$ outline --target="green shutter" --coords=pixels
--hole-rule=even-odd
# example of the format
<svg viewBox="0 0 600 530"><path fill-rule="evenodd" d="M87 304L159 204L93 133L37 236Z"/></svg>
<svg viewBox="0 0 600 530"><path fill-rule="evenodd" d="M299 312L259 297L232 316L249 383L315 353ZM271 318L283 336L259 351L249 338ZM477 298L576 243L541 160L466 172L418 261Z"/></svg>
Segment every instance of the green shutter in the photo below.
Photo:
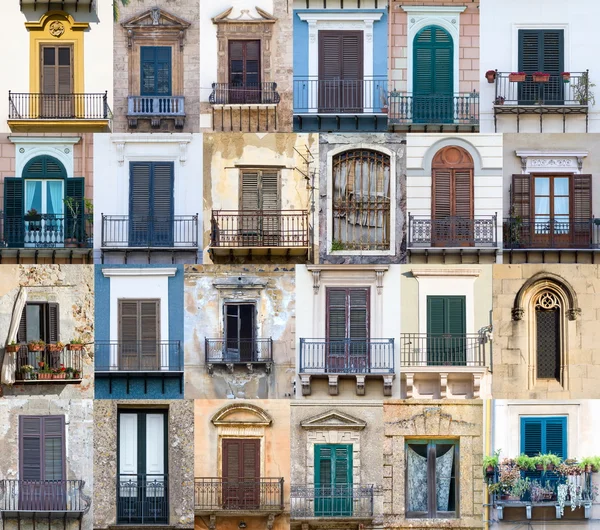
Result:
<svg viewBox="0 0 600 530"><path fill-rule="evenodd" d="M427 355L428 365L466 365L466 346L465 342L466 326L465 296L427 296Z"/></svg>
<svg viewBox="0 0 600 530"><path fill-rule="evenodd" d="M315 474L315 516L322 517L344 516L348 517L352 515L352 487L353 483L352 470L352 444L332 444L330 445L315 445L315 460L314 464ZM332 490L335 485L336 489Z"/></svg>
<svg viewBox="0 0 600 530"><path fill-rule="evenodd" d="M24 244L24 222L23 218L24 212L24 190L23 181L21 178L7 177L4 180L4 237L6 244L10 247L22 247Z"/></svg>
<svg viewBox="0 0 600 530"><path fill-rule="evenodd" d="M45 179L50 178L67 178L66 169L60 161L48 155L41 155L32 159L26 164L22 174L23 178Z"/></svg>
<svg viewBox="0 0 600 530"><path fill-rule="evenodd" d="M71 213L68 208L65 208L66 223L65 230L66 237L73 237L80 241L84 241L85 230L86 228L84 220L85 212L85 201L84 203L85 187L84 178L80 177L66 179L66 197L72 197L79 205L79 212L76 221L72 218Z"/></svg>

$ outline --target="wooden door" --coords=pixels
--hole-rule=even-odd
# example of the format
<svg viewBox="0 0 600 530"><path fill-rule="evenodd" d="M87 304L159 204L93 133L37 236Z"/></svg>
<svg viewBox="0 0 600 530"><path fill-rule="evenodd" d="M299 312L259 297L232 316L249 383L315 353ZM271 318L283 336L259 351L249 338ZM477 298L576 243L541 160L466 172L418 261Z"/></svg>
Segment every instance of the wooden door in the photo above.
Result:
<svg viewBox="0 0 600 530"><path fill-rule="evenodd" d="M352 448L351 444L331 444L323 445L317 444L314 449L315 459L315 517L351 517L353 511Z"/></svg>
<svg viewBox="0 0 600 530"><path fill-rule="evenodd" d="M260 40L229 40L229 76L230 92L229 103L234 104L257 104L261 102L261 51Z"/></svg>
<svg viewBox="0 0 600 530"><path fill-rule="evenodd" d="M160 300L140 300L120 299L118 303L119 311L118 319L119 325L119 370L155 371L168 366L168 363L163 363L161 359L160 336Z"/></svg>
<svg viewBox="0 0 600 530"><path fill-rule="evenodd" d="M40 116L44 118L65 119L74 117L73 78L72 46L55 46L41 45L41 75Z"/></svg>
<svg viewBox="0 0 600 530"><path fill-rule="evenodd" d="M225 509L258 509L260 505L260 439L231 439L227 438L222 440L222 484L223 505Z"/></svg>

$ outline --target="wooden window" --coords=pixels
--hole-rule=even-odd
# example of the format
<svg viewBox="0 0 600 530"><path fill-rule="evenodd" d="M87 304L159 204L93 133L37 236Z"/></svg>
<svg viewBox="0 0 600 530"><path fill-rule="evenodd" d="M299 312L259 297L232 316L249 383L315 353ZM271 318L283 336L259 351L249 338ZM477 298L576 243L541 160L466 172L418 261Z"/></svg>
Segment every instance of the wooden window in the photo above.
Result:
<svg viewBox="0 0 600 530"><path fill-rule="evenodd" d="M119 327L119 366L121 370L158 370L162 367L160 341L160 300L141 300L119 299L118 303L119 313L118 317Z"/></svg>
<svg viewBox="0 0 600 530"><path fill-rule="evenodd" d="M314 466L315 480L315 517L351 517L353 509L352 502L353 485L352 454L352 444L333 444L323 445L319 444L314 446L315 462Z"/></svg>
<svg viewBox="0 0 600 530"><path fill-rule="evenodd" d="M142 96L171 96L172 86L172 48L169 46L140 46L141 62L141 87L140 91Z"/></svg>
<svg viewBox="0 0 600 530"><path fill-rule="evenodd" d="M558 296L553 292L549 290L544 290L535 297L533 305L535 312L537 379L554 379L560 382L561 358L561 325L563 313L561 302Z"/></svg>
<svg viewBox="0 0 600 530"><path fill-rule="evenodd" d="M246 213L256 212L252 215L242 216L239 221L245 246L275 246L279 245L281 219L279 214L280 210L280 194L279 171L271 169L249 169L240 171L240 209Z"/></svg>
<svg viewBox="0 0 600 530"><path fill-rule="evenodd" d="M228 44L229 50L229 82L230 86L229 103L249 104L261 102L261 45L260 40L229 40Z"/></svg>
<svg viewBox="0 0 600 530"><path fill-rule="evenodd" d="M255 335L255 323L256 307L254 303L240 304L231 304L229 303L224 305L225 319L226 353L228 362L249 362L254 360L254 355L255 345L254 341Z"/></svg>
<svg viewBox="0 0 600 530"><path fill-rule="evenodd" d="M520 426L520 437L521 453L531 456L536 456L539 454L553 453L563 459L567 458L567 417L561 416L550 416L548 417L521 417Z"/></svg>
<svg viewBox="0 0 600 530"><path fill-rule="evenodd" d="M260 439L242 439L224 438L222 442L222 468L223 490L223 501L225 509L257 509L260 504Z"/></svg>
<svg viewBox="0 0 600 530"><path fill-rule="evenodd" d="M382 153L366 149L354 149L335 155L332 162L333 180L333 219L332 250L390 250L390 210L391 206L390 157Z"/></svg>
<svg viewBox="0 0 600 530"><path fill-rule="evenodd" d="M414 518L453 518L457 516L459 495L458 464L459 459L458 442L451 440L411 440L407 442L406 481L407 517Z"/></svg>
<svg viewBox="0 0 600 530"><path fill-rule="evenodd" d="M427 365L443 365L462 366L466 365L466 301L464 296L427 296Z"/></svg>
<svg viewBox="0 0 600 530"><path fill-rule="evenodd" d="M363 31L357 31L323 30L318 32L319 37L318 92L319 112L362 112L363 106Z"/></svg>
<svg viewBox="0 0 600 530"><path fill-rule="evenodd" d="M70 118L74 117L73 84L73 51L71 46L54 46L42 45L40 54L41 62L41 93L40 112L42 118Z"/></svg>

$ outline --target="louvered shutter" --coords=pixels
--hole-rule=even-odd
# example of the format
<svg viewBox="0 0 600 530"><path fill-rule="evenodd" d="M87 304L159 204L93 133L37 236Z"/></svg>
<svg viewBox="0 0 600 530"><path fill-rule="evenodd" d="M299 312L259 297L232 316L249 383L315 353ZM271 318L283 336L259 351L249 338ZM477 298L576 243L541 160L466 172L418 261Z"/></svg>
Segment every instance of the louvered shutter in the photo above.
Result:
<svg viewBox="0 0 600 530"><path fill-rule="evenodd" d="M452 215L452 211L451 198L452 194L451 190L452 186L452 170L448 169L434 169L433 171L433 219L443 219Z"/></svg>
<svg viewBox="0 0 600 530"><path fill-rule="evenodd" d="M368 313L368 302L369 296L368 289L361 288L359 289L349 289L349 310L350 314L349 323L350 324L349 335L349 339L368 339L369 332L368 327L369 322Z"/></svg>
<svg viewBox="0 0 600 530"><path fill-rule="evenodd" d="M26 481L53 480L64 480L64 416L20 416L19 426L20 430L20 459L21 479Z"/></svg>
<svg viewBox="0 0 600 530"><path fill-rule="evenodd" d="M161 365L159 358L159 332L160 328L159 319L159 301L153 300L148 301L139 301L139 335L141 338L140 352L142 369L147 370L157 370Z"/></svg>
<svg viewBox="0 0 600 530"><path fill-rule="evenodd" d="M50 343L55 343L59 341L60 331L60 324L59 303L47 303L47 341Z"/></svg>
<svg viewBox="0 0 600 530"><path fill-rule="evenodd" d="M567 450L566 417L558 417L556 418L546 418L545 423L545 452L554 454L563 459L567 458Z"/></svg>
<svg viewBox="0 0 600 530"><path fill-rule="evenodd" d="M152 236L151 240L152 246L173 247L174 195L174 164L171 162L154 162L152 166L151 191L152 195L151 208L150 206Z"/></svg>
<svg viewBox="0 0 600 530"><path fill-rule="evenodd" d="M160 325L159 319L160 309L160 302L156 300L119 300L119 336L122 369L155 370L159 369L159 357Z"/></svg>
<svg viewBox="0 0 600 530"><path fill-rule="evenodd" d="M465 304L465 298L461 296L446 297L447 313L447 333L454 335L463 335L465 332L466 324L465 319L466 315Z"/></svg>
<svg viewBox="0 0 600 530"><path fill-rule="evenodd" d="M19 343L23 343L27 342L27 305L25 305L22 312L17 333L16 342Z"/></svg>
<svg viewBox="0 0 600 530"><path fill-rule="evenodd" d="M337 80L342 79L343 69L343 58L342 37L341 32L333 31L319 31L319 80Z"/></svg>
<svg viewBox="0 0 600 530"><path fill-rule="evenodd" d="M53 46L44 46L41 51L42 71L42 94L57 94L56 71L58 67L57 48Z"/></svg>
<svg viewBox="0 0 600 530"><path fill-rule="evenodd" d="M443 335L446 331L446 305L444 297L432 296L427 296L427 335Z"/></svg>
<svg viewBox="0 0 600 530"><path fill-rule="evenodd" d="M263 224L262 228L263 236L263 246L277 246L279 239L279 229L280 219L276 212L279 210L279 177L277 171L261 171L260 196L260 205L263 212Z"/></svg>
<svg viewBox="0 0 600 530"><path fill-rule="evenodd" d="M575 243L585 245L591 243L591 220L593 216L592 207L592 175L582 174L574 174L571 179L572 192L571 190L573 212L572 213L574 226L573 227L573 238Z"/></svg>
<svg viewBox="0 0 600 530"><path fill-rule="evenodd" d="M352 515L352 445L334 444L336 445L315 445L315 516L338 517ZM335 494L332 495L332 487L336 487Z"/></svg>
<svg viewBox="0 0 600 530"><path fill-rule="evenodd" d="M556 455L563 459L567 457L567 417L545 417L543 418L521 418L521 451L529 456L536 456L541 453L551 453Z"/></svg>
<svg viewBox="0 0 600 530"><path fill-rule="evenodd" d="M473 177L472 170L468 169L453 169L454 177L454 199L453 204L454 210L452 214L457 217L465 219L473 219Z"/></svg>
<svg viewBox="0 0 600 530"><path fill-rule="evenodd" d="M531 179L530 175L514 174L512 177L511 200L512 201L513 217L519 217L524 221L528 221L531 217Z"/></svg>
<svg viewBox="0 0 600 530"><path fill-rule="evenodd" d="M245 55L246 53L244 69L245 69L244 75L246 87L250 89L257 89L260 82L260 40L254 40L252 41L245 41ZM248 103L261 101L255 97L259 93L253 92L249 92L250 100Z"/></svg>
<svg viewBox="0 0 600 530"><path fill-rule="evenodd" d="M241 206L241 210L251 211L260 210L259 195L259 171L243 171L241 177L241 185L242 189Z"/></svg>
<svg viewBox="0 0 600 530"><path fill-rule="evenodd" d="M41 71L42 77L41 82L42 102L42 107L41 112L43 117L69 118L73 116L73 100L70 96L72 93L72 85L73 71L72 67L71 48L67 46L43 46L41 50L41 55L42 67ZM59 95L66 95L69 97L59 97Z"/></svg>
<svg viewBox="0 0 600 530"><path fill-rule="evenodd" d="M73 237L80 241L84 241L86 235L86 226L84 221L85 217L85 200L84 202L85 185L84 178L80 177L66 179L66 197L72 197L79 205L79 212L77 219L73 219L68 210L66 208L67 221L65 229L65 232L68 237ZM50 164L48 167L52 167Z"/></svg>
<svg viewBox="0 0 600 530"><path fill-rule="evenodd" d="M224 480L223 491L225 505L231 508L236 507L254 508L258 506L260 497L258 480L260 476L260 441L256 439L223 439L223 470L222 475Z"/></svg>
<svg viewBox="0 0 600 530"><path fill-rule="evenodd" d="M521 434L522 438L522 452L530 456L536 456L543 452L542 437L542 420L531 418L524 418L523 421Z"/></svg>
<svg viewBox="0 0 600 530"><path fill-rule="evenodd" d="M450 364L455 365L464 365L466 361L466 347L465 343L466 321L465 298L461 296L427 296L427 360L430 365Z"/></svg>
<svg viewBox="0 0 600 530"><path fill-rule="evenodd" d="M132 246L146 246L149 242L149 225L151 186L151 176L152 164L149 162L130 162L130 169L129 210L129 244Z"/></svg>
<svg viewBox="0 0 600 530"><path fill-rule="evenodd" d="M327 341L344 340L347 336L346 332L347 308L347 289L341 288L327 288L327 294L326 309L328 318L327 335Z"/></svg>
<svg viewBox="0 0 600 530"><path fill-rule="evenodd" d="M119 366L121 370L140 370L140 365L138 359L138 348L140 338L138 332L138 302L134 300L119 300L119 346L120 352Z"/></svg>
<svg viewBox="0 0 600 530"><path fill-rule="evenodd" d="M424 28L415 38L414 47L414 72L413 91L415 95L428 95L433 93L433 84L432 80L434 73L434 54L433 49L429 47L433 38L433 27Z"/></svg>
<svg viewBox="0 0 600 530"><path fill-rule="evenodd" d="M43 466L42 447L42 418L33 416L19 416L20 440L20 474L21 480L30 481L43 480L42 470Z"/></svg>
<svg viewBox="0 0 600 530"><path fill-rule="evenodd" d="M4 239L9 247L22 247L24 235L24 223L23 219L24 211L24 203L23 182L22 178L4 177Z"/></svg>
<svg viewBox="0 0 600 530"><path fill-rule="evenodd" d="M64 462L63 453L63 433L64 417L43 417L44 446L43 452L44 456L44 480L63 480L63 466Z"/></svg>

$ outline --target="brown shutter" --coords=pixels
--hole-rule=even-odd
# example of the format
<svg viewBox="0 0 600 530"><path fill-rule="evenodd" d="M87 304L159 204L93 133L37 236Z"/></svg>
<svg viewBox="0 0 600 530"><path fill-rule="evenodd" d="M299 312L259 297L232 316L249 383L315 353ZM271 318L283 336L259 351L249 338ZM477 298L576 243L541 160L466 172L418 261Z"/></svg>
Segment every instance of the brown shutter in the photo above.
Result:
<svg viewBox="0 0 600 530"><path fill-rule="evenodd" d="M260 210L259 197L259 175L258 171L243 171L241 175L241 191L242 189L240 205L242 210Z"/></svg>
<svg viewBox="0 0 600 530"><path fill-rule="evenodd" d="M19 432L20 451L19 455L20 469L20 476L21 480L31 481L42 480L42 468L43 464L42 449L42 418L34 416L19 416Z"/></svg>
<svg viewBox="0 0 600 530"><path fill-rule="evenodd" d="M262 171L261 174L260 198L261 198L260 205L263 210L278 210L279 206L279 186L278 171Z"/></svg>
<svg viewBox="0 0 600 530"><path fill-rule="evenodd" d="M55 343L59 341L59 331L60 321L59 304L55 303L47 303L47 341L50 343Z"/></svg>
<svg viewBox="0 0 600 530"><path fill-rule="evenodd" d="M592 219L592 175L586 174L574 174L572 178L573 216L577 222Z"/></svg>
<svg viewBox="0 0 600 530"><path fill-rule="evenodd" d="M369 335L369 288L327 288L326 293L327 335L327 340L330 341L340 340L348 338L353 339L368 339Z"/></svg>
<svg viewBox="0 0 600 530"><path fill-rule="evenodd" d="M432 215L433 219L442 219L452 215L451 199L452 179L452 170L448 169L433 169L432 182L433 205L432 210Z"/></svg>
<svg viewBox="0 0 600 530"><path fill-rule="evenodd" d="M140 330L139 334L142 341L140 352L141 356L142 369L158 369L160 365L159 358L159 345L160 325L159 321L160 307L160 301L155 300L149 301L140 301L140 307L139 312Z"/></svg>
<svg viewBox="0 0 600 530"><path fill-rule="evenodd" d="M363 73L363 36L362 32L345 32L342 36L342 76L344 80L358 80L362 79Z"/></svg>
<svg viewBox="0 0 600 530"><path fill-rule="evenodd" d="M159 320L160 300L119 300L119 335L121 362L122 369L158 370L159 366L158 357L159 359L160 324Z"/></svg>
<svg viewBox="0 0 600 530"><path fill-rule="evenodd" d="M41 91L45 94L57 94L57 73L58 65L57 48L53 46L44 46L41 50L42 74Z"/></svg>
<svg viewBox="0 0 600 530"><path fill-rule="evenodd" d="M529 220L531 217L531 175L515 174L512 177L512 187L511 192L512 210L511 217L519 217L523 220Z"/></svg>
<svg viewBox="0 0 600 530"><path fill-rule="evenodd" d="M474 214L473 199L473 172L469 169L456 169L453 171L454 175L454 199L452 204L453 209L452 215L465 219L472 219Z"/></svg>
<svg viewBox="0 0 600 530"><path fill-rule="evenodd" d="M319 80L337 79L341 79L343 71L342 66L342 40L340 32L336 31L319 31Z"/></svg>
<svg viewBox="0 0 600 530"><path fill-rule="evenodd" d="M119 300L119 342L136 342L140 339L138 335L138 302L134 300Z"/></svg>

